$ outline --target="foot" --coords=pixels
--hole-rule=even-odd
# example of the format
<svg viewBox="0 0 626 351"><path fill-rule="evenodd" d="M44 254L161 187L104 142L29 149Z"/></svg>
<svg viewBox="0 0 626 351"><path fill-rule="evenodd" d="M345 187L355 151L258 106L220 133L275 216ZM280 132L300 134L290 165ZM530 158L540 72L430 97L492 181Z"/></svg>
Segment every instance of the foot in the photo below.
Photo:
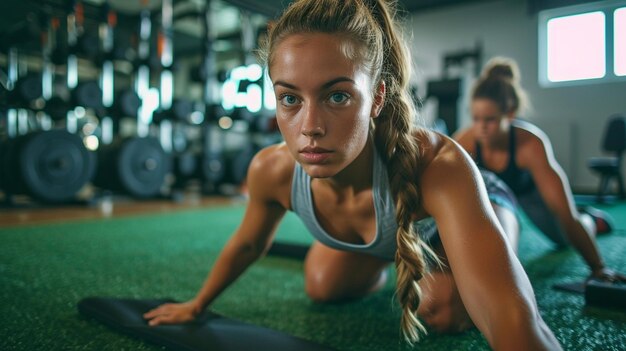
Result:
<svg viewBox="0 0 626 351"><path fill-rule="evenodd" d="M588 214L593 220L595 224L596 228L596 234L605 234L609 233L613 230L614 226L614 222L612 217L607 213L601 210L594 208L590 206L586 206L579 209L580 212Z"/></svg>

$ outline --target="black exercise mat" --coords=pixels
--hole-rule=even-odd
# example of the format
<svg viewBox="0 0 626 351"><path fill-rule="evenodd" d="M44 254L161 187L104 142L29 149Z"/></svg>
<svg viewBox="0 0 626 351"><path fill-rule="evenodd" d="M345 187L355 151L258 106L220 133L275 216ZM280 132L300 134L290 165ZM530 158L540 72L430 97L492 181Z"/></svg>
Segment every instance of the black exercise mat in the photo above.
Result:
<svg viewBox="0 0 626 351"><path fill-rule="evenodd" d="M580 294L584 294L585 292L585 283L584 281L581 281L577 282L561 283L555 284L554 283L553 288L558 290L575 293Z"/></svg>
<svg viewBox="0 0 626 351"><path fill-rule="evenodd" d="M197 320L189 324L179 325L149 326L142 316L147 311L161 304L174 301L167 299L148 299L144 300L96 297L90 297L82 300L78 303L79 312L85 316L93 318L104 324L121 332L173 350L196 351L204 350L219 351L232 351L259 350L276 351L287 350L312 351L333 350L327 347L274 330L245 323L224 317L212 312L206 312Z"/></svg>

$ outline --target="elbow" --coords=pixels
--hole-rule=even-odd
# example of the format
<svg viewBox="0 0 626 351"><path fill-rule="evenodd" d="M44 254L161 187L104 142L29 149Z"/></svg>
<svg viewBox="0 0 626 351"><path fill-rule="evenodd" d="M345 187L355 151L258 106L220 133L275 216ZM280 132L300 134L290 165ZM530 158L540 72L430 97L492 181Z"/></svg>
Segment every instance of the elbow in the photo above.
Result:
<svg viewBox="0 0 626 351"><path fill-rule="evenodd" d="M245 259L253 261L257 259L263 255L266 251L265 245L259 245L253 242L249 241L240 241L236 240L229 243L229 247L230 251L234 257L238 257L240 259Z"/></svg>

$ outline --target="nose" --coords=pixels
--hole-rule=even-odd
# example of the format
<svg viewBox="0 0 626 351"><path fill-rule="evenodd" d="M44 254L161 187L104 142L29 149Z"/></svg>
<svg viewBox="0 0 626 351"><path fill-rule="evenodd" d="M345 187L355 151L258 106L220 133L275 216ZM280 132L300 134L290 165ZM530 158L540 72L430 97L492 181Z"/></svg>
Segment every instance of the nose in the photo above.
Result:
<svg viewBox="0 0 626 351"><path fill-rule="evenodd" d="M484 132L487 128L487 124L483 121L476 121L475 124L476 128L480 131Z"/></svg>
<svg viewBox="0 0 626 351"><path fill-rule="evenodd" d="M317 137L325 135L326 130L322 115L318 108L315 104L308 104L305 108L303 112L303 117L301 127L301 131L303 135L310 137Z"/></svg>

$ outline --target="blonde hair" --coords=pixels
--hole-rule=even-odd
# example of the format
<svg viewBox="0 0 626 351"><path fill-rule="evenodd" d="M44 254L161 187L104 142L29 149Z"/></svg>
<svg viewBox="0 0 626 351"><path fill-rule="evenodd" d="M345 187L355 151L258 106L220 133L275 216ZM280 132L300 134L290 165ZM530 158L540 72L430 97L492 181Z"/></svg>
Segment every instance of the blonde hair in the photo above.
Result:
<svg viewBox="0 0 626 351"><path fill-rule="evenodd" d="M344 36L356 46L355 56L371 73L374 85L385 83L385 103L378 118L373 120L372 127L376 147L388 169L390 187L396 203L397 237L396 267L397 273L396 295L402 307L401 328L405 339L410 343L418 341L421 333L427 332L416 315L422 292L417 282L426 272L425 252L433 253L420 238L413 225L412 217L420 206L420 193L417 185L418 177L416 172L421 152L415 138L414 120L416 113L408 88L411 69L408 50L394 19L396 14L395 1L373 0L302 0L293 2L278 20L269 27L264 57L270 67L275 48L287 36L299 33L335 33Z"/></svg>

